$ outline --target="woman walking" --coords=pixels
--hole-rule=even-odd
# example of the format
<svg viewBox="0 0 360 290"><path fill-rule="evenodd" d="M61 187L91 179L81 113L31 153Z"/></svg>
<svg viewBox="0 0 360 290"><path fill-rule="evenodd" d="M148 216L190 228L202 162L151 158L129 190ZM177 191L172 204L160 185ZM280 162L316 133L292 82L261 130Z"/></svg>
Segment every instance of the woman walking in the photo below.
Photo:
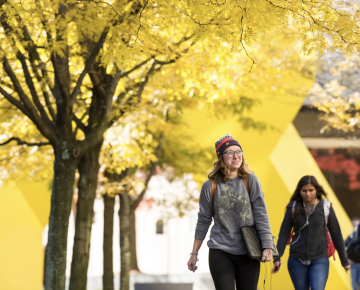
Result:
<svg viewBox="0 0 360 290"><path fill-rule="evenodd" d="M214 164L214 168L208 175L209 180L205 181L201 190L199 202L200 207L198 217L193 248L188 264L188 270L195 272L197 268L196 264L199 250L205 237L214 215L214 225L211 230L210 238L208 242L209 252L209 266L216 290L234 290L236 285L236 290L256 290L260 271L260 261L248 258L246 247L240 232L240 227L255 224L259 234L263 250L262 263L272 260L272 235L264 197L259 180L252 172L245 161L242 149L238 141L235 140L228 134L216 142L215 146L218 159Z"/></svg>
<svg viewBox="0 0 360 290"><path fill-rule="evenodd" d="M287 242L293 227L294 233L290 247L290 256L288 262L288 268L295 290L309 290L309 286L313 290L324 290L327 281L329 270L329 256L335 252L332 250L334 245L339 254L342 265L347 273L350 268L349 262L346 255L345 247L340 227L334 211L329 201L325 199L327 196L323 188L318 183L314 176L304 176L299 181L297 187L286 208L285 216L281 227L277 246L280 257L283 255ZM276 273L280 267L280 258L274 260L274 265L273 272ZM327 238L328 232L332 238Z"/></svg>

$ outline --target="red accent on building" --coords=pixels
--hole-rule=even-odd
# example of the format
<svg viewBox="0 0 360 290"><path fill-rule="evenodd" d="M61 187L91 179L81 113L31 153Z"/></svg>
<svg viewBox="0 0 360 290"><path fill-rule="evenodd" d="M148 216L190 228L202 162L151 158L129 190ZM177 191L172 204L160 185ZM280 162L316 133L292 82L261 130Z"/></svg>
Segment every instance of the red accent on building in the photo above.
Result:
<svg viewBox="0 0 360 290"><path fill-rule="evenodd" d="M349 179L349 190L355 190L360 189L360 183L357 179L357 177L360 172L360 166L355 159L351 158L345 158L344 154L339 153L331 155L323 156L317 156L316 150L311 150L311 154L312 154L316 162L322 171L327 172L333 172L336 174L344 174L348 175ZM329 153L332 154L331 150Z"/></svg>

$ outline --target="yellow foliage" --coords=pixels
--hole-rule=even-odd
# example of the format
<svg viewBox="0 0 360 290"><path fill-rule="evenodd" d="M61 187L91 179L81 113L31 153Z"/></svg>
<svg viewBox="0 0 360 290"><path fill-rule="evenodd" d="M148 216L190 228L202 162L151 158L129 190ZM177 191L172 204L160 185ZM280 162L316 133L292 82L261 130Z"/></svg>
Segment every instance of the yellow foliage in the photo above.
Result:
<svg viewBox="0 0 360 290"><path fill-rule="evenodd" d="M246 118L246 111L264 99L280 95L303 95L314 78L314 63L312 59L301 56L298 52L308 55L315 51L327 51L331 45L323 35L329 34L332 40L331 47L339 49L346 53L359 48L358 17L355 7L343 6L330 0L319 3L308 1L230 1L224 2L199 0L174 2L170 0L125 2L121 1L90 1L8 0L0 9L4 21L0 31L0 58L6 56L26 95L30 96L21 63L16 57L19 50L26 57L37 93L46 112L56 111L56 100L51 90L54 86L54 69L50 58L53 52L61 56L69 49L69 68L71 89L75 87L91 49L104 31L109 29L103 46L97 58L98 71L103 67L107 73L114 74L117 68L123 72L132 72L120 79L115 91L110 119L115 119L115 126L105 134L104 152L101 158L108 168L118 173L128 167L144 168L157 159L154 153L156 146L154 135L159 136L160 132L169 132L169 142L183 141L186 137L174 134L174 128L164 130L164 113L171 108L173 116L177 115L177 125L181 126L181 115L184 108L209 106L214 114L220 118L233 113L244 114L243 125L266 128L266 124L259 124ZM6 120L1 127L1 141L13 136L30 141L43 139L31 122L16 112L17 119L2 115ZM74 103L74 115L88 125L90 107L93 100L94 81L87 74L80 86L80 93ZM52 149L48 147L31 150L8 146L1 154L7 158L20 150L25 150L28 161L37 161L35 168L43 164L45 168L50 168ZM4 67L0 66L0 87L19 101L12 82L4 71ZM85 138L83 130L73 122L76 140L80 141ZM40 59L31 60L28 46L33 44ZM12 159L17 169L27 166L23 159ZM185 148L200 146L190 142ZM179 172L185 172L185 168L178 164ZM7 162L5 167L9 173L11 165ZM208 153L206 148L205 157L209 159L212 153ZM0 104L6 104L5 99L0 99ZM2 114L7 109L0 108Z"/></svg>
<svg viewBox="0 0 360 290"><path fill-rule="evenodd" d="M48 181L51 177L52 173L51 170L53 162L53 150L51 146L45 146L41 147L35 146L30 147L26 145L15 146L13 142L1 147L0 154L0 182L10 177L20 183L30 179L34 181ZM9 107L4 107L0 109L0 143L5 141L14 136L22 140L25 140L30 143L47 142L41 135L36 128L27 117L25 117Z"/></svg>

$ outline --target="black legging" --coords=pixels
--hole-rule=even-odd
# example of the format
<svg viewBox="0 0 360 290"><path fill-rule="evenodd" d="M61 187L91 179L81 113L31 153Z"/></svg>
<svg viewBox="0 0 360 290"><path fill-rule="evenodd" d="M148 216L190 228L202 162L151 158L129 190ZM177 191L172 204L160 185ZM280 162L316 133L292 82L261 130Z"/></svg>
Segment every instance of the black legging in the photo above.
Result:
<svg viewBox="0 0 360 290"><path fill-rule="evenodd" d="M210 249L209 254L209 264L210 270L215 286L216 290L235 290L235 281L236 283L236 290L256 290L258 282L260 271L260 262L256 260L251 259L246 255L235 255L216 249Z"/></svg>

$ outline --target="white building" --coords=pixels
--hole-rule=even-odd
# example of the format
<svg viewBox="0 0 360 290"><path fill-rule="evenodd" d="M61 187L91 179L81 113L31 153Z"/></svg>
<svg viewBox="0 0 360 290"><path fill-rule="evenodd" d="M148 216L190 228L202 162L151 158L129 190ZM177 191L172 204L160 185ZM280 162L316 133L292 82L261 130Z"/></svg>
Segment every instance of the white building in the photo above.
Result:
<svg viewBox="0 0 360 290"><path fill-rule="evenodd" d="M193 243L198 210L198 205L195 201L191 204L193 208L187 212L182 218L178 217L174 205L178 201L185 200L190 194L198 198L199 192L197 185L189 176L185 176L183 181L170 182L162 175L156 175L151 179L144 199L136 211L136 232L138 265L141 270L141 274L131 273L131 290L152 289L161 290L161 285L157 285L156 288L146 287L138 283L185 283L181 285L167 285L165 289L186 289L201 290L214 289L208 266L208 248L206 244L207 237L199 253L198 270L194 273L188 271L187 264ZM94 212L94 221L92 229L90 256L88 271L88 290L102 290L103 259L103 213L104 209L102 197L95 199ZM118 216L119 202L117 198L114 215L114 233L113 242L115 285L115 289L119 289L120 256L119 239L119 221ZM71 214L68 239L67 277L71 276L70 271L74 233L75 229L73 216ZM157 233L157 222L165 220L162 234ZM162 200L162 206L157 202Z"/></svg>

